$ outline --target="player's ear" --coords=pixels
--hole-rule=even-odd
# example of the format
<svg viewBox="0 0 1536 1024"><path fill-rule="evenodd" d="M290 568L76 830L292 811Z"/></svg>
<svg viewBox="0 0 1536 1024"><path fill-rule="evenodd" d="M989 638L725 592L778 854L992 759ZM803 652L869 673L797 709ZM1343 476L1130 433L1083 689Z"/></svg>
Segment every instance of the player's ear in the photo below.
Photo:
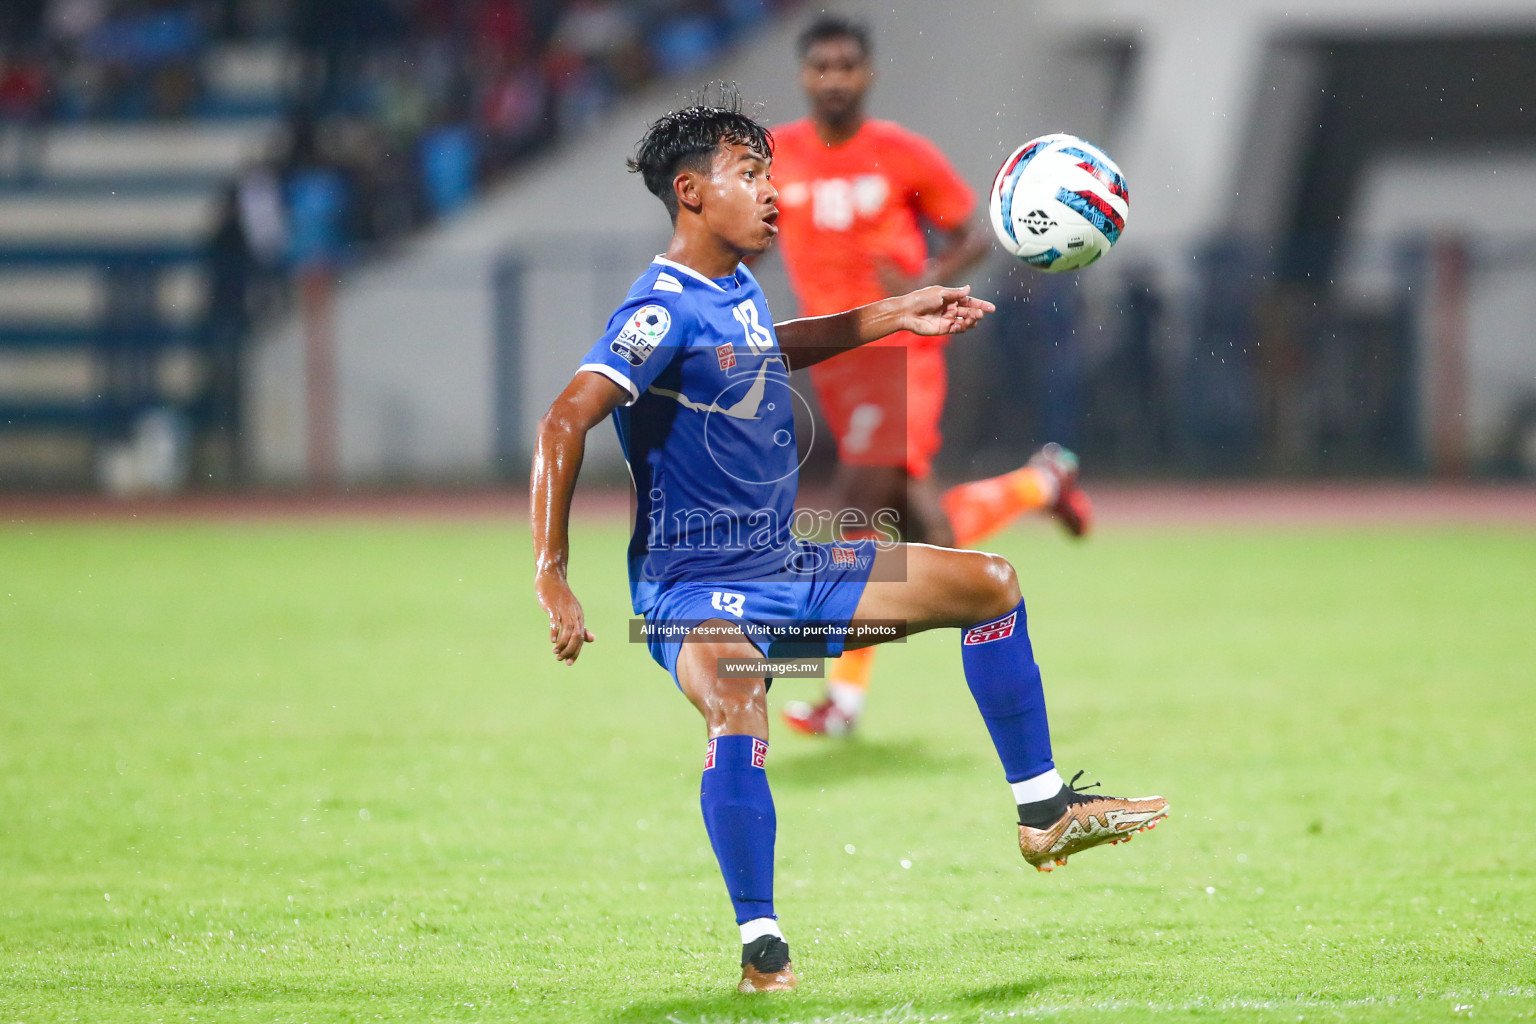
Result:
<svg viewBox="0 0 1536 1024"><path fill-rule="evenodd" d="M701 177L696 171L686 170L679 170L672 182L679 209L685 209L697 213L702 207L701 187Z"/></svg>

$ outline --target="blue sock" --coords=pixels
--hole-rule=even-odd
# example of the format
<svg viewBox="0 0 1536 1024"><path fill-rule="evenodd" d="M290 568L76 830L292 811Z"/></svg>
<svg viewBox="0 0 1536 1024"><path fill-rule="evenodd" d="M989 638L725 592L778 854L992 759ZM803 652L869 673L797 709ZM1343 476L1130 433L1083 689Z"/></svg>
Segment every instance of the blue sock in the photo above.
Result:
<svg viewBox="0 0 1536 1024"><path fill-rule="evenodd" d="M705 825L736 914L738 925L762 917L773 918L773 864L776 829L776 815L764 767L768 743L749 735L726 735L710 740L701 785L700 799Z"/></svg>
<svg viewBox="0 0 1536 1024"><path fill-rule="evenodd" d="M1011 783L1033 778L1054 767L1041 675L1028 637L1025 606L1022 599L1013 611L1003 617L971 627L962 633L962 658L965 677L1002 762L1007 780Z"/></svg>

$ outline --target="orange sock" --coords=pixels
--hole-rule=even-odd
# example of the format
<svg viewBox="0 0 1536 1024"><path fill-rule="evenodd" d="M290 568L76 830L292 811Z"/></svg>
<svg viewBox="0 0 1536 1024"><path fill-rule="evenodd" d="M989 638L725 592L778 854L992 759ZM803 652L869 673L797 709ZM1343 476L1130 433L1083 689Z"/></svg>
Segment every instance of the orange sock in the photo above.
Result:
<svg viewBox="0 0 1536 1024"><path fill-rule="evenodd" d="M826 695L844 713L855 719L860 713L868 691L875 654L873 647L845 651L840 657L831 661L828 671ZM845 535L848 540L874 539L878 536L873 530L865 531L851 531Z"/></svg>
<svg viewBox="0 0 1536 1024"><path fill-rule="evenodd" d="M834 684L844 685L867 691L875 655L875 648L868 647L859 649L846 651L838 658L830 662L828 682L829 687Z"/></svg>
<svg viewBox="0 0 1536 1024"><path fill-rule="evenodd" d="M826 690L827 697L850 719L856 719L861 712L867 695L875 652L875 648L864 648L845 652L831 663Z"/></svg>
<svg viewBox="0 0 1536 1024"><path fill-rule="evenodd" d="M957 547L968 547L999 530L1023 513L1047 507L1056 500L1056 480L1046 471L1028 465L1003 475L958 485L946 491L942 498L942 504L954 532Z"/></svg>

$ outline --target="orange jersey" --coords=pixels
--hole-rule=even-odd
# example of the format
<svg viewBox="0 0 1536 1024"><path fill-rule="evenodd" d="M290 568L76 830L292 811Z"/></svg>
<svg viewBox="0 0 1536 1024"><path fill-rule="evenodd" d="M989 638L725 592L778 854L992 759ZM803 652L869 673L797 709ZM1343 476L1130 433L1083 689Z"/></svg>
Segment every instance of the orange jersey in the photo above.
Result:
<svg viewBox="0 0 1536 1024"><path fill-rule="evenodd" d="M803 316L830 314L888 297L876 268L885 260L909 277L919 275L928 257L921 221L949 230L958 228L973 213L976 196L933 143L893 122L867 119L851 140L833 147L822 143L810 118L775 128L772 176L780 194L779 245Z"/></svg>

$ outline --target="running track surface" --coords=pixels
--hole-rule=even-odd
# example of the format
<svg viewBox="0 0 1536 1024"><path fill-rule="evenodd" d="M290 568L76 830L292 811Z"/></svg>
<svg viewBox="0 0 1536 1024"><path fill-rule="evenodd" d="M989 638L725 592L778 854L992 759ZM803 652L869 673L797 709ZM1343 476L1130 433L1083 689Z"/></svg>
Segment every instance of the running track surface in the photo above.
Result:
<svg viewBox="0 0 1536 1024"><path fill-rule="evenodd" d="M1098 528L1153 526L1345 526L1369 524L1498 526L1536 529L1536 484L1489 485L1422 483L1289 484L1275 483L1130 485L1117 483L1088 487L1098 513ZM506 520L521 525L529 516L526 492L510 490L429 491L277 492L198 494L160 499L117 500L93 495L0 495L0 525L51 521L157 521L187 519L267 520L294 519L364 519ZM623 491L591 488L579 491L572 512L581 517L627 517L630 497ZM804 503L818 507L814 493Z"/></svg>

